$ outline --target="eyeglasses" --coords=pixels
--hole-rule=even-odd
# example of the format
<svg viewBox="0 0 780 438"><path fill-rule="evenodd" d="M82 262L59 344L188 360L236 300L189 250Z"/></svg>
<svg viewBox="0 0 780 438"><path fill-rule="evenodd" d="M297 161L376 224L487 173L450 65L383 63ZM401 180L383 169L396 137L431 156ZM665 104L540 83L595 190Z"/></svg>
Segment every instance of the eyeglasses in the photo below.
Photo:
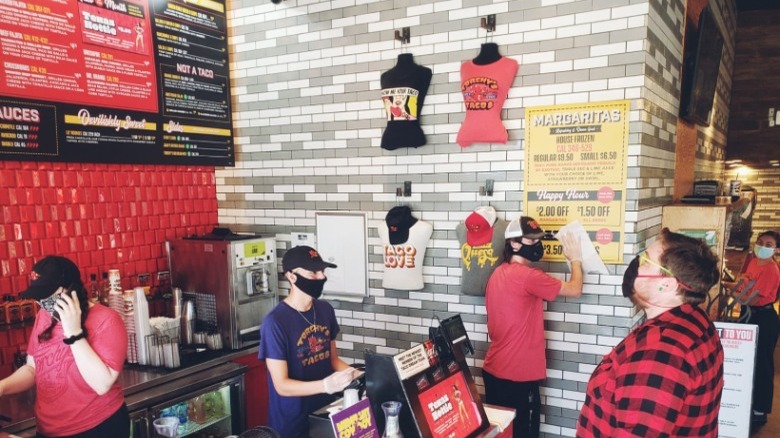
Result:
<svg viewBox="0 0 780 438"><path fill-rule="evenodd" d="M647 255L647 251L642 251L638 256L640 260L640 266L645 263L651 264L659 268L664 274L638 274L637 277L654 278L669 277L673 277L683 288L690 291L694 290L678 278L671 270L657 262L653 260Z"/></svg>
<svg viewBox="0 0 780 438"><path fill-rule="evenodd" d="M654 261L647 255L647 251L644 251L639 254L640 262L640 266L646 262L653 265L657 267L667 275L646 275L649 277L661 277L665 276L676 277L674 273L670 270L664 266L659 263Z"/></svg>

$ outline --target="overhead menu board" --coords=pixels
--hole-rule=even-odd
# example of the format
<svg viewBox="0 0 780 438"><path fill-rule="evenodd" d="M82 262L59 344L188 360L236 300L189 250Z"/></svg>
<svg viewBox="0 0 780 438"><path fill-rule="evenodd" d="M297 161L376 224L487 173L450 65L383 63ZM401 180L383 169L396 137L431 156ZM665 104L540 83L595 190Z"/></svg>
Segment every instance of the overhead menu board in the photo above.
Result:
<svg viewBox="0 0 780 438"><path fill-rule="evenodd" d="M199 0L0 0L0 159L48 161L221 165L234 165L225 1Z"/></svg>

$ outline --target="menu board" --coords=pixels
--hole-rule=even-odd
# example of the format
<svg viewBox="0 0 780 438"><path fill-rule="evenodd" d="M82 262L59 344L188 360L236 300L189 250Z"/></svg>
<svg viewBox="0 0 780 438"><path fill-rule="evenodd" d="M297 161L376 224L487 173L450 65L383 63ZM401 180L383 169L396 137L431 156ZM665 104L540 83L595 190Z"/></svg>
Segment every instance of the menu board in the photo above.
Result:
<svg viewBox="0 0 780 438"><path fill-rule="evenodd" d="M46 161L221 165L234 165L225 0L0 0L0 159Z"/></svg>
<svg viewBox="0 0 780 438"><path fill-rule="evenodd" d="M526 113L526 166L524 182L524 214L535 218L545 231L555 231L576 219L583 225L601 259L608 263L621 263L624 237L629 123L629 101L616 101L527 108ZM561 245L556 239L542 241L545 249L544 261L560 261L564 259Z"/></svg>

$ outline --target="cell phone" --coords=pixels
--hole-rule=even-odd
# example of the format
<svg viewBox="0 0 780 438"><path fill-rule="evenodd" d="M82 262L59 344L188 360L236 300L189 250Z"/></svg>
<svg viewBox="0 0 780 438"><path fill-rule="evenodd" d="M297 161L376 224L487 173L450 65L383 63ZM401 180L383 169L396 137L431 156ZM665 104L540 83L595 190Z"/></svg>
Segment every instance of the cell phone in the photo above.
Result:
<svg viewBox="0 0 780 438"><path fill-rule="evenodd" d="M57 300L59 300L61 295L64 294L70 294L70 292L75 290L76 283L71 283L64 291L57 295L54 302L56 303ZM57 311L53 309L52 313L52 316L55 320L60 321L60 317Z"/></svg>

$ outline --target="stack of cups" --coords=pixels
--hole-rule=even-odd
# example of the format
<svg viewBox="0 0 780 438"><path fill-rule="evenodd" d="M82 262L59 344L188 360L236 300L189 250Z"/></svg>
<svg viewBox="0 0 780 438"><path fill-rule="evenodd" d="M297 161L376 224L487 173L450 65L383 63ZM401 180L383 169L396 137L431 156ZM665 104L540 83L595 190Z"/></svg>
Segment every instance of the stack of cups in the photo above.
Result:
<svg viewBox="0 0 780 438"><path fill-rule="evenodd" d="M125 290L122 296L124 310L123 315L125 327L128 334L127 357L128 363L138 363L137 334L135 320L135 313L134 290ZM142 288L140 292L144 292Z"/></svg>
<svg viewBox="0 0 780 438"><path fill-rule="evenodd" d="M116 311L124 318L124 308L123 291L121 285L121 277L118 269L111 269L108 276L109 286L108 301L109 307Z"/></svg>

